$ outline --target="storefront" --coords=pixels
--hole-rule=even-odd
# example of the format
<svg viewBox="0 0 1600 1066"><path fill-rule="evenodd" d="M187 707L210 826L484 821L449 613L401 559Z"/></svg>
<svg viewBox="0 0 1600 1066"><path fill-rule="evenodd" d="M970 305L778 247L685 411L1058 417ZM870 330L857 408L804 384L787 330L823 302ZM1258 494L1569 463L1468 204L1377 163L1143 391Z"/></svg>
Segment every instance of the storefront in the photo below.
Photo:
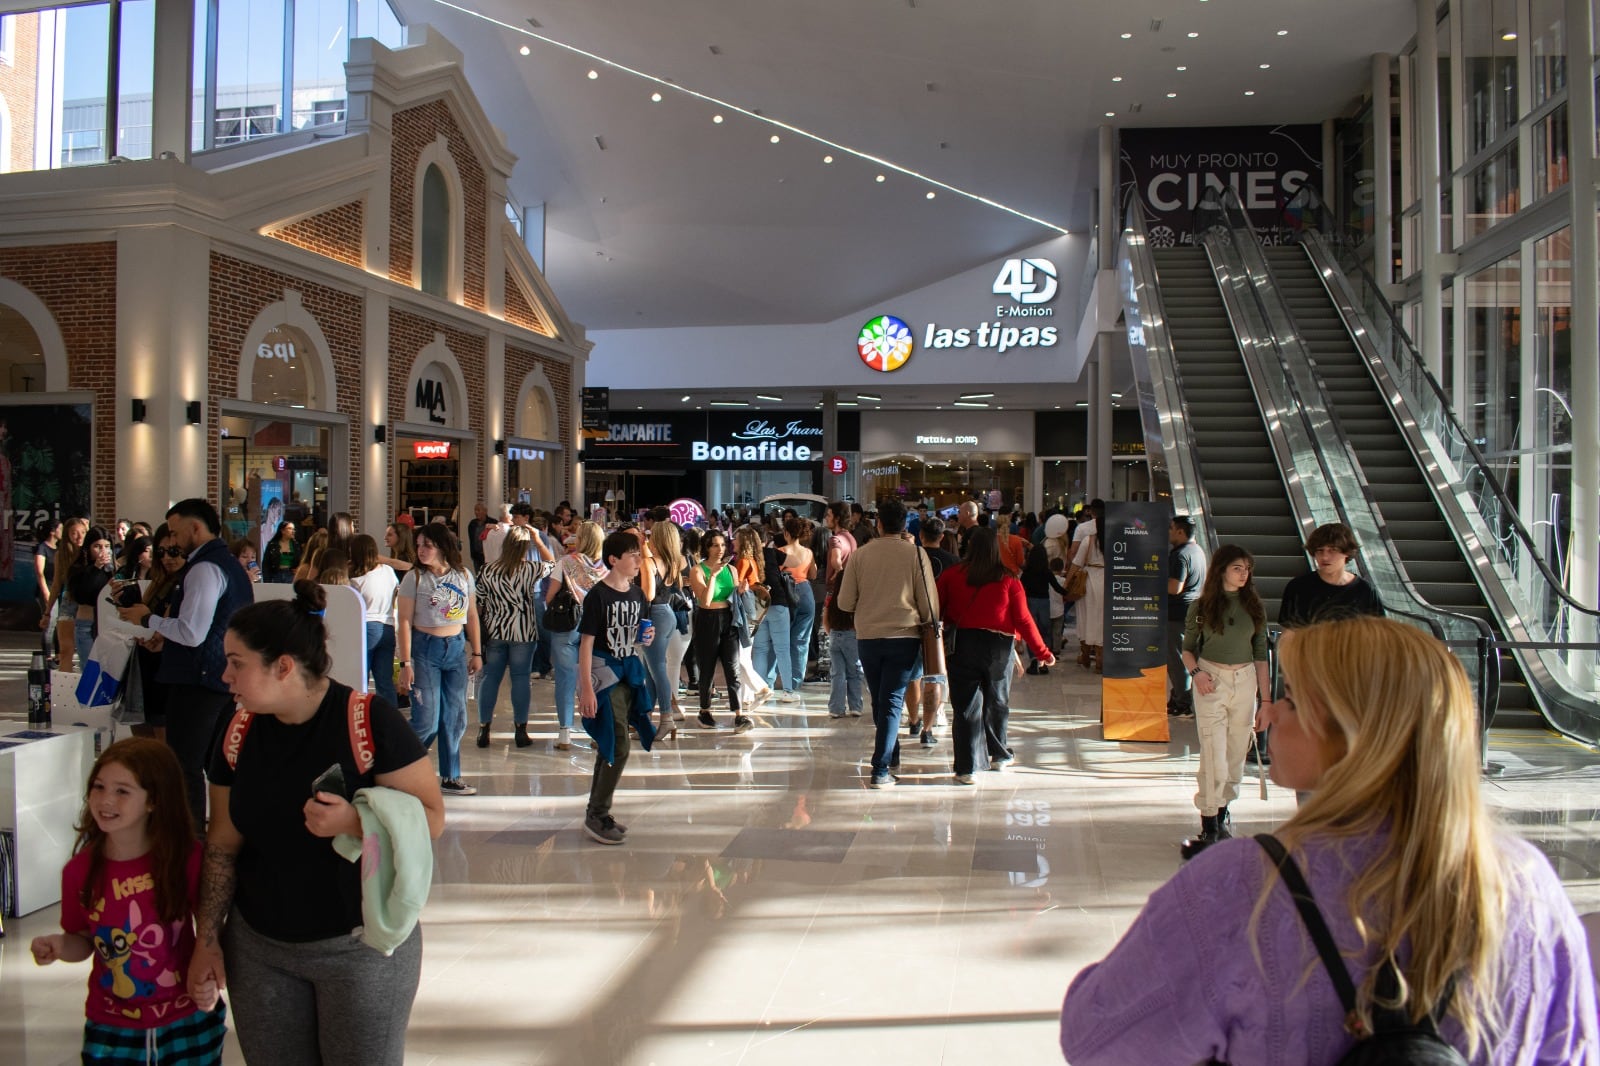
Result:
<svg viewBox="0 0 1600 1066"><path fill-rule="evenodd" d="M1034 447L1034 420L1031 412L1019 412L1008 418L1004 411L867 412L861 415L861 485L863 501L896 496L912 506L923 502L936 509L950 509L971 498L994 510L1008 510L1027 501Z"/></svg>
<svg viewBox="0 0 1600 1066"><path fill-rule="evenodd" d="M623 513L683 498L696 499L709 508L752 506L768 495L821 492L823 479L822 412L792 411L636 412L614 416L609 438L584 442L585 502L605 505ZM838 415L839 451L854 451L860 435L859 415L844 411Z"/></svg>
<svg viewBox="0 0 1600 1066"><path fill-rule="evenodd" d="M395 513L410 515L419 528L433 520L449 522L467 496L465 476L477 463L478 438L469 429L465 398L467 389L459 365L442 340L436 340L417 355L407 388L405 420L395 428L393 447ZM469 515L474 500L465 509Z"/></svg>
<svg viewBox="0 0 1600 1066"><path fill-rule="evenodd" d="M334 393L338 385L322 329L294 292L287 292L283 300L264 307L248 331L238 358L238 383L233 397L220 400L218 416L219 509L228 536L270 538L283 520L301 524L313 516L320 526L330 513L348 509L348 419L337 412Z"/></svg>

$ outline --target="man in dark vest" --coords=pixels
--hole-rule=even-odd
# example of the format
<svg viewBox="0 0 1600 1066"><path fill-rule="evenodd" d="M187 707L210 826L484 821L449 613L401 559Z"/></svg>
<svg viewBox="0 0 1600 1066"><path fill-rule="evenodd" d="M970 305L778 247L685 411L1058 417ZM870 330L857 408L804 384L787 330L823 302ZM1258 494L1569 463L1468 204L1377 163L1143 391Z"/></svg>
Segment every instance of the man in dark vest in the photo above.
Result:
<svg viewBox="0 0 1600 1066"><path fill-rule="evenodd" d="M149 608L141 604L119 610L124 621L145 625L155 633L151 643L162 654L156 680L171 686L166 737L184 772L187 797L198 830L205 830L206 792L204 770L218 723L234 703L222 676L226 667L222 640L234 611L254 601L249 575L219 537L221 525L217 510L204 499L193 498L179 501L166 514L168 526L188 559L172 594L170 617L152 616Z"/></svg>

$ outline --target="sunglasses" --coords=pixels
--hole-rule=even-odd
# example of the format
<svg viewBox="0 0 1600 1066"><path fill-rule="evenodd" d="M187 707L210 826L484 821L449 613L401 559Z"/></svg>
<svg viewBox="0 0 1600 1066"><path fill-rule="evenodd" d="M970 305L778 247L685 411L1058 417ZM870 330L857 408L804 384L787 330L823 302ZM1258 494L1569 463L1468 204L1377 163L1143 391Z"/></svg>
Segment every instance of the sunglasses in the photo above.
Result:
<svg viewBox="0 0 1600 1066"><path fill-rule="evenodd" d="M182 548L174 546L169 547L158 550L157 554L170 558L179 558L183 557L185 553Z"/></svg>

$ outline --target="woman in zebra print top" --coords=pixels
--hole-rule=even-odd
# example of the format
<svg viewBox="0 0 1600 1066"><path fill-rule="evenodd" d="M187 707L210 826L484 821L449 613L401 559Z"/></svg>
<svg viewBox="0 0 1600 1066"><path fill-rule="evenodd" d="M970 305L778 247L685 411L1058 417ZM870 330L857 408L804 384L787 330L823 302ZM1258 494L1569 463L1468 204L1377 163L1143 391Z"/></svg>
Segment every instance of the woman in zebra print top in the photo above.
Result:
<svg viewBox="0 0 1600 1066"><path fill-rule="evenodd" d="M527 747L533 742L526 733L531 701L531 678L534 647L538 636L533 602L539 582L556 568L556 563L544 541L525 526L512 525L505 534L499 558L485 566L478 576L477 596L484 641L483 669L478 697L480 728L476 746L488 748L493 712L503 677L509 668L516 747ZM538 551L538 559L529 559L529 551Z"/></svg>

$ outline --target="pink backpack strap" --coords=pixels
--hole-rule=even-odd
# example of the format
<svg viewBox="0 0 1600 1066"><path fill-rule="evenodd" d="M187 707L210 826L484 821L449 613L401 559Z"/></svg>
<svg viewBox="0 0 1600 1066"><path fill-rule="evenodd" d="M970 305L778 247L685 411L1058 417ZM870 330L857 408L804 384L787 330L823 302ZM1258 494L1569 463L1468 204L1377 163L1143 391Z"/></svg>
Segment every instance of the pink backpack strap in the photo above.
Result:
<svg viewBox="0 0 1600 1066"><path fill-rule="evenodd" d="M370 707L372 694L360 694L352 691L348 705L348 725L350 742L359 773L364 774L370 772L375 763L376 755L373 737Z"/></svg>
<svg viewBox="0 0 1600 1066"><path fill-rule="evenodd" d="M223 754L230 770L236 770L240 752L254 716L248 710L238 709L233 714L226 728L223 739Z"/></svg>

